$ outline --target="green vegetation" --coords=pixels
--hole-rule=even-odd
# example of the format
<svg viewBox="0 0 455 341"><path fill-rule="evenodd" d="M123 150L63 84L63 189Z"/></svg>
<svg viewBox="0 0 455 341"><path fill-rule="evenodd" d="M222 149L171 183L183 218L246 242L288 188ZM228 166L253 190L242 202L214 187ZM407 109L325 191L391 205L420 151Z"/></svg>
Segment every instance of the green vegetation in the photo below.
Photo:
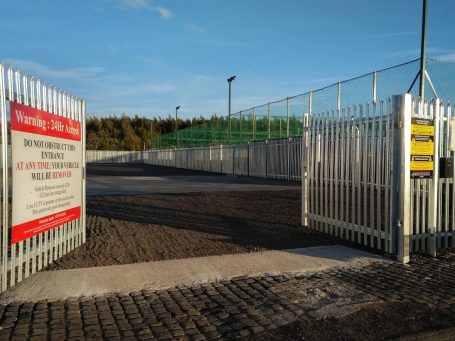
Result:
<svg viewBox="0 0 455 341"><path fill-rule="evenodd" d="M126 116L116 117L117 116L103 118L95 117L88 117L86 123L86 146L87 150L146 150L152 147L151 140L161 134L165 134L175 131L175 119L169 115L166 119L161 117L150 119L143 117L138 117L137 115L131 118ZM178 119L178 128L185 128L206 123L206 119L201 116L198 118L184 120Z"/></svg>

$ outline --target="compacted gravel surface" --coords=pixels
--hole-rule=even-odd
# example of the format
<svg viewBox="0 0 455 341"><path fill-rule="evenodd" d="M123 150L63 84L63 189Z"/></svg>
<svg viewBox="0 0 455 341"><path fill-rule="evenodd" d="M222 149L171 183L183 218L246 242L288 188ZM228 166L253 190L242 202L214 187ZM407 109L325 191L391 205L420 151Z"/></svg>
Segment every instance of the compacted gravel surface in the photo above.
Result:
<svg viewBox="0 0 455 341"><path fill-rule="evenodd" d="M160 194L125 196L107 196L89 197L87 201L87 243L50 265L49 269L65 269L141 262L255 251L305 247L321 245L340 244L340 240L300 226L300 191L295 189L283 191L225 192L177 194Z"/></svg>

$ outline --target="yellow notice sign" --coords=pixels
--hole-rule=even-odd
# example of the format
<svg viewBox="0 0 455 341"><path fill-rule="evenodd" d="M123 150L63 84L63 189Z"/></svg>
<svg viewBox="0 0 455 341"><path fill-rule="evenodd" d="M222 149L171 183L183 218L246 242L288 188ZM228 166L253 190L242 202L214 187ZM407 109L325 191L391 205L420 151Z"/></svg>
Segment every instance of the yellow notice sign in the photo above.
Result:
<svg viewBox="0 0 455 341"><path fill-rule="evenodd" d="M411 161L411 166L410 170L413 171L432 171L433 169L433 163L432 161L428 162L415 161Z"/></svg>
<svg viewBox="0 0 455 341"><path fill-rule="evenodd" d="M413 137L411 141L411 155L434 155L434 143L431 138L426 141L420 141L414 137Z"/></svg>
<svg viewBox="0 0 455 341"><path fill-rule="evenodd" d="M411 120L411 158L410 162L411 178L431 178L433 175L434 161L433 163L434 151L434 136L435 132L434 121L431 119L413 117Z"/></svg>
<svg viewBox="0 0 455 341"><path fill-rule="evenodd" d="M432 171L434 166L433 161L433 156L417 155L411 157L411 171Z"/></svg>
<svg viewBox="0 0 455 341"><path fill-rule="evenodd" d="M415 124L411 124L411 134L414 135L421 135L434 136L434 134L435 130L433 125L428 125L430 126Z"/></svg>

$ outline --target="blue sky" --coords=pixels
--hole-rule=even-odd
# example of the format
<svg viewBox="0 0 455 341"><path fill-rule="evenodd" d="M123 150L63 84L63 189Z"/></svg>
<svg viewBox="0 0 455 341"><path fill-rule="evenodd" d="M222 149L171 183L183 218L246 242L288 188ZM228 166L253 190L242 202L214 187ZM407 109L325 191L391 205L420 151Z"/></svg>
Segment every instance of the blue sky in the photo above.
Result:
<svg viewBox="0 0 455 341"><path fill-rule="evenodd" d="M421 13L421 0L342 0L92 0L14 0L0 0L0 10L2 14L0 59L88 101L88 113L98 115L114 115L167 116L177 105L181 105L180 116L227 114L227 78L232 75L238 76L233 85L232 112L322 87L332 83L419 57ZM452 23L455 10L455 0L429 0L428 37L428 55L435 57L455 61L455 27Z"/></svg>

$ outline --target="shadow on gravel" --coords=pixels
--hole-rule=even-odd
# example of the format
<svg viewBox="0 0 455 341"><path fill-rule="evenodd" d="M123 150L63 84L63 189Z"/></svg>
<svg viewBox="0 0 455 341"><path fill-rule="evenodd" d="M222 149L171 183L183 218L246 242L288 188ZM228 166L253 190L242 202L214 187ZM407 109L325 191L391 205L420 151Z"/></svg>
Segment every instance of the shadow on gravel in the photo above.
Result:
<svg viewBox="0 0 455 341"><path fill-rule="evenodd" d="M301 227L301 192L298 185L287 189L273 190L198 192L197 176L189 177L196 192L172 194L116 195L93 196L87 197L87 242L50 265L49 269L65 269L122 264L227 254L300 248L316 246L341 244L351 246L350 243L329 235L307 228ZM171 168L136 164L90 164L88 168L88 174L108 176L161 176L173 174L176 178L169 182L178 187L179 176L184 177L189 173L199 175L204 173ZM264 181L260 179L241 178L247 182ZM217 176L212 179L229 179L230 177Z"/></svg>
<svg viewBox="0 0 455 341"><path fill-rule="evenodd" d="M87 201L87 242L50 265L49 269L53 270L112 265L227 254L262 251L276 249L289 249L324 245L347 244L341 240L314 230L300 226L300 190L289 190L176 194L127 195L89 197Z"/></svg>
<svg viewBox="0 0 455 341"><path fill-rule="evenodd" d="M87 176L168 176L209 175L220 175L222 174L192 170L169 167L156 166L147 164L114 164L92 163L87 164L86 172Z"/></svg>
<svg viewBox="0 0 455 341"><path fill-rule="evenodd" d="M225 192L213 194L168 194L164 195L92 197L89 202L87 213L91 215L141 224L146 224L151 234L155 225L164 226L179 230L186 230L224 237L224 241L244 247L258 247L262 249L276 249L306 247L319 245L340 244L340 240L310 229L302 228L299 224L299 216L291 212L300 206L298 199L299 192L292 193L281 191L274 191L272 195L270 192L256 192L257 197L248 203L251 194Z"/></svg>

